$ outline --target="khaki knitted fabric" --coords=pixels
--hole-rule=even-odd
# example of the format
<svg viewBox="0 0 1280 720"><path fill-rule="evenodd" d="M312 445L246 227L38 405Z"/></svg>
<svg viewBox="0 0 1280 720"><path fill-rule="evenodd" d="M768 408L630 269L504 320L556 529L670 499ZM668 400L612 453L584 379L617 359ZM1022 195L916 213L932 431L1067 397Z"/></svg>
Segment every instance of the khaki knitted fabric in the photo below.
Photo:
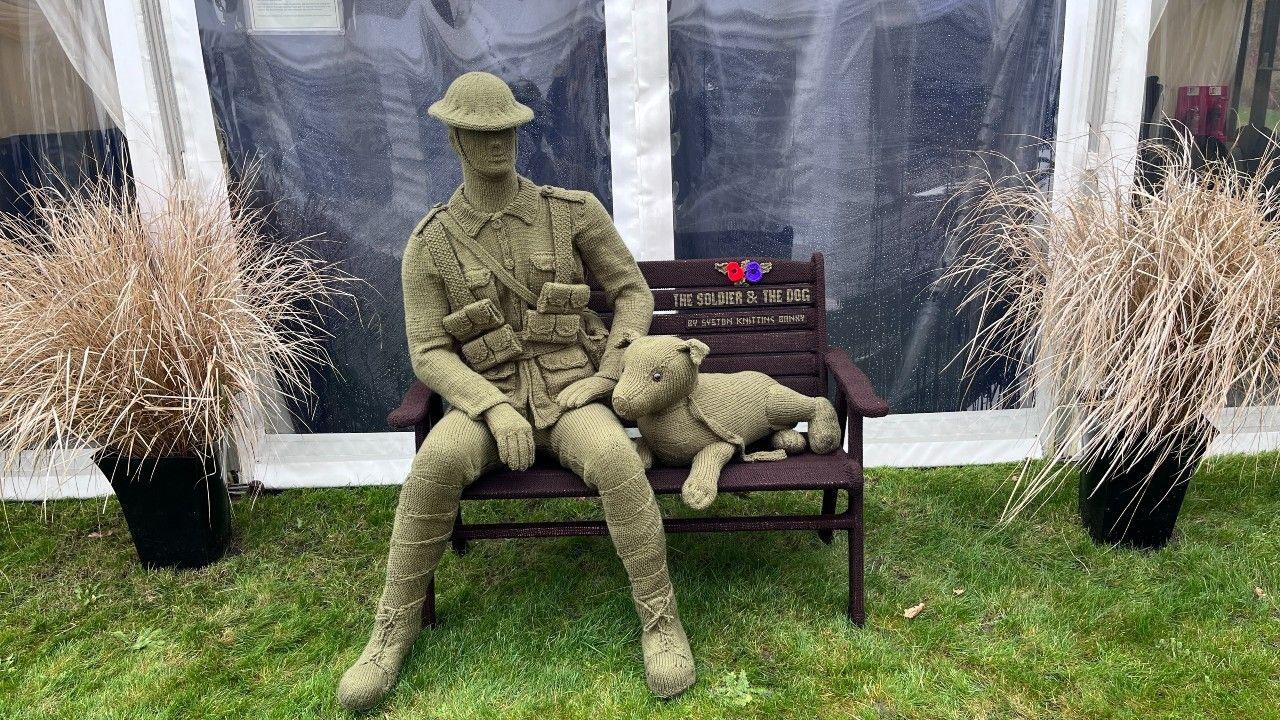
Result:
<svg viewBox="0 0 1280 720"><path fill-rule="evenodd" d="M648 685L653 693L663 698L671 698L687 689L695 680L695 667L685 632L678 615L673 587L668 573L664 531L660 512L640 459L619 420L606 405L592 404L565 413L550 433L551 444L563 465L582 477L586 483L598 490L610 536L630 579L632 598L643 624L641 637Z"/></svg>
<svg viewBox="0 0 1280 720"><path fill-rule="evenodd" d="M536 296L555 276L555 260L545 188L518 176L518 191L509 205L497 213L484 213L470 204L460 186L446 206L418 228L408 241L401 266L410 359L416 376L454 406L478 420L486 409L504 401L533 408L532 419L537 427L549 427L565 408L555 398L577 381L596 386L594 393L563 404L571 407L607 397L621 371L623 349L614 347L624 333L646 333L653 314L653 295L602 204L590 193L553 189L547 192L573 199L573 239L579 283L588 268L613 302L614 315L599 368L592 367L590 355L581 345L548 345L527 341L523 356L477 373L454 348L455 340L445 329L443 318L452 311L445 282L426 247L429 234L448 234L448 227L472 240ZM517 333L523 329L526 306L523 299L500 282L485 262L465 247L454 246L467 280L478 296L491 299Z"/></svg>
<svg viewBox="0 0 1280 720"><path fill-rule="evenodd" d="M340 682L339 697L345 708L364 710L380 702L395 682L399 668L419 630L420 610L430 576L444 551L464 487L498 463L497 446L486 426L453 409L432 429L416 455L401 494L392 534L385 587L379 604L375 631L361 656ZM642 641L648 685L658 697L673 697L693 683L696 674L686 634L677 614L674 592L668 571L664 535L660 512L638 456L618 418L604 405L595 403L565 412L551 429L534 431L537 445L555 452L561 463L598 490L610 536L631 582L633 602L642 621Z"/></svg>
<svg viewBox="0 0 1280 720"><path fill-rule="evenodd" d="M498 463L497 445L487 427L455 410L448 412L424 440L414 458L401 492L392 530L385 585L377 607L374 632L355 664L342 676L337 696L343 706L352 711L366 710L380 703L397 679L401 665L421 628L421 608L429 581L449 539L463 488Z"/></svg>
<svg viewBox="0 0 1280 720"><path fill-rule="evenodd" d="M599 492L608 530L631 582L633 602L642 622L642 641L648 685L659 697L672 697L695 682L694 665L669 578L661 517L639 456L617 418L600 400L608 397L621 373L623 351L618 340L647 333L653 310L652 293L603 206L591 193L537 185L515 173L515 126L528 116L491 75L470 72L454 83L431 114L451 124L451 141L462 162L464 181L446 204L432 209L410 236L401 264L409 356L415 375L453 407L429 432L415 456L400 495L387 560L386 581L375 617L375 629L363 652L339 683L338 700L350 710L365 710L379 703L391 688L420 629L420 610L429 581L443 553L464 488L484 472L501 464L520 471L533 463L535 445L549 450ZM608 331L589 309L581 312L581 333L566 344L526 332L524 321L547 284L570 300L589 271L603 289L614 315ZM548 301L555 322L580 319ZM446 315L453 329L483 331L485 335L456 337L446 330Z"/></svg>
<svg viewBox="0 0 1280 720"><path fill-rule="evenodd" d="M519 189L519 177L513 172L507 172L507 158L514 158L516 143L516 130L510 129L487 132L472 132L451 128L449 134L451 145L461 160L465 199L476 209L487 214L500 211L511 203ZM472 162L473 158L482 159L492 164L492 168L486 167L486 162Z"/></svg>
<svg viewBox="0 0 1280 720"><path fill-rule="evenodd" d="M710 349L702 342L669 336L651 336L621 341L625 351L623 374L613 393L613 407L621 416L635 420L647 448L657 460L673 465L692 465L681 494L686 503L702 510L716 498L716 485L722 468L736 454L747 460L775 460L804 448L803 437L793 429L798 422L809 422L808 445L820 455L836 450L841 436L836 410L826 398L811 398L784 386L761 372L700 373L697 368ZM769 435L775 450L747 453L746 446Z"/></svg>

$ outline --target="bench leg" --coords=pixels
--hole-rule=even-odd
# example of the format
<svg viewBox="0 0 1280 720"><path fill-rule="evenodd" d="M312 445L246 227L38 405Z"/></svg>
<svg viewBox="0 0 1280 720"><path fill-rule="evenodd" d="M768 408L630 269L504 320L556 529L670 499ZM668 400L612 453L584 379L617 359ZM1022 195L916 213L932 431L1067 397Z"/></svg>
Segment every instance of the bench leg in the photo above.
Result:
<svg viewBox="0 0 1280 720"><path fill-rule="evenodd" d="M860 487L850 492L849 499L852 525L848 531L848 556L849 578L848 619L860 627L865 625L864 553L863 493Z"/></svg>
<svg viewBox="0 0 1280 720"><path fill-rule="evenodd" d="M827 516L834 515L836 508L838 490L834 489L827 489L823 491L822 506L822 515ZM831 528L817 530L818 537L825 544L832 544L834 532Z"/></svg>
<svg viewBox="0 0 1280 720"><path fill-rule="evenodd" d="M435 605L435 583L434 572L428 582L423 604L422 607L422 623L424 627L436 627L438 624Z"/></svg>
<svg viewBox="0 0 1280 720"><path fill-rule="evenodd" d="M463 525L461 508L460 506L455 517L453 532L451 538L451 545L456 555L460 556L465 555L468 549L468 544L466 539L461 537L459 532Z"/></svg>

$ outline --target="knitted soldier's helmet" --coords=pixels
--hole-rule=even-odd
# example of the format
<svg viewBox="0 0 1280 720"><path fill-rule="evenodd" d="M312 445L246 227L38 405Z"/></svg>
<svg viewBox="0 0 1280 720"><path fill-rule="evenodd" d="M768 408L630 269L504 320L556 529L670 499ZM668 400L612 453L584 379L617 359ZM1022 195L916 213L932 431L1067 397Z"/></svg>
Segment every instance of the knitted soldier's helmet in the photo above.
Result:
<svg viewBox="0 0 1280 720"><path fill-rule="evenodd" d="M533 119L533 111L527 106L518 102L507 84L495 75L486 72L474 71L459 76L448 87L443 98L432 104L428 109L429 114L450 126L469 130L490 131L503 130L521 125Z"/></svg>

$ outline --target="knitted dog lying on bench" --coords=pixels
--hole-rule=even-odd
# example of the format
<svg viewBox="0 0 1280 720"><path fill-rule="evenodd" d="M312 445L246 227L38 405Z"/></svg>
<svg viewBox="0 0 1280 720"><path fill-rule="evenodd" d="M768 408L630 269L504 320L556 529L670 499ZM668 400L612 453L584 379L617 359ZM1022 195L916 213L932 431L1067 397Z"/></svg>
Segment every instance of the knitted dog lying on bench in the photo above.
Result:
<svg viewBox="0 0 1280 720"><path fill-rule="evenodd" d="M666 465L691 465L691 471L681 489L684 502L695 509L705 509L715 500L720 471L737 452L744 461L780 460L807 447L819 455L833 452L840 443L841 431L834 406L825 398L807 397L785 386L763 373L753 371L699 374L699 365L710 349L700 340L658 335L624 339L617 344L625 349L622 374L612 394L612 405L618 416L635 421L642 435L636 446L647 467L655 458ZM746 446L770 435L773 449L747 453ZM809 423L808 440L793 428L801 420Z"/></svg>

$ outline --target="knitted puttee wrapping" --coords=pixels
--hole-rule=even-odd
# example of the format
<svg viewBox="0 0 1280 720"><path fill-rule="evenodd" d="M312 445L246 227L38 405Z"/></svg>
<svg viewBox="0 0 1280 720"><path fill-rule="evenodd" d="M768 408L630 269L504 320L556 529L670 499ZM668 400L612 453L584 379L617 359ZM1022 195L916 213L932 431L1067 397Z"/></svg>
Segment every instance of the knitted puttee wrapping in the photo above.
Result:
<svg viewBox="0 0 1280 720"><path fill-rule="evenodd" d="M604 405L592 404L565 414L552 434L563 461L599 492L609 533L630 580L634 605L642 623L641 640L645 658L646 682L655 694L664 698L673 697L689 687L695 680L694 664L687 638L677 613L674 590L668 573L665 537L660 511L639 456L616 417Z"/></svg>
<svg viewBox="0 0 1280 720"><path fill-rule="evenodd" d="M652 692L661 698L671 698L688 688L694 680L693 660L686 635L678 616L674 589L668 572L664 531L658 505L642 469L615 483L607 479L598 486L610 535L630 580L633 603L642 624L641 641L645 659L646 681ZM605 467L621 466L630 471L631 462L617 463ZM608 473L619 478L619 473Z"/></svg>
<svg viewBox="0 0 1280 720"><path fill-rule="evenodd" d="M381 701L394 685L403 662L421 629L421 611L428 585L450 535L463 488L497 457L496 447L486 427L458 411L450 411L431 432L416 455L401 491L391 537L384 589L377 608L374 631L359 658L344 675L338 687L338 699L343 706L354 711L369 709Z"/></svg>
<svg viewBox="0 0 1280 720"><path fill-rule="evenodd" d="M425 594L430 577L441 557L451 533L463 489L496 459L497 451L487 427L457 412L449 412L430 433L415 457L402 489L392 531L382 603L391 608L421 601Z"/></svg>
<svg viewBox="0 0 1280 720"><path fill-rule="evenodd" d="M610 536L631 582L633 595L647 598L671 586L667 575L665 537L660 511L638 454L619 421L605 405L592 404L563 415L552 433L563 463L580 475L587 484L597 489Z"/></svg>

